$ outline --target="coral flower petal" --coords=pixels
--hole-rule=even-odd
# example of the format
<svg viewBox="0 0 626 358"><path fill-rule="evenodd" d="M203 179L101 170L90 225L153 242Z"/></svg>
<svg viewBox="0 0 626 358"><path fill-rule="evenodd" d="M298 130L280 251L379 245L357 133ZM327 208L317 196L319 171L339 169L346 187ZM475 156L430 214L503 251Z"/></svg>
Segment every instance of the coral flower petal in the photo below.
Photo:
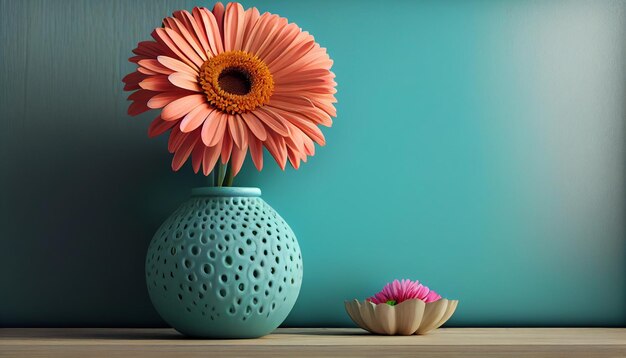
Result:
<svg viewBox="0 0 626 358"><path fill-rule="evenodd" d="M263 166L263 146L260 140L254 135L249 135L250 153L254 164L258 171L262 170Z"/></svg>
<svg viewBox="0 0 626 358"><path fill-rule="evenodd" d="M177 72L169 75L168 80L174 85L180 88L196 92L200 92L203 90L198 83L197 79L185 72Z"/></svg>
<svg viewBox="0 0 626 358"><path fill-rule="evenodd" d="M255 137L264 142L267 137L267 133L265 128L262 122L252 113L247 112L241 114L241 115L247 126Z"/></svg>
<svg viewBox="0 0 626 358"><path fill-rule="evenodd" d="M161 116L159 114L152 122L149 127L148 132L148 136L152 138L162 134L166 132L178 123L171 121L166 121L162 120Z"/></svg>
<svg viewBox="0 0 626 358"><path fill-rule="evenodd" d="M221 141L225 131L227 122L227 116L221 112L217 111L212 111L205 120L202 128L201 135L203 143L207 146L210 147L217 145Z"/></svg>
<svg viewBox="0 0 626 358"><path fill-rule="evenodd" d="M290 136L285 137L286 144L293 149L300 152L305 152L304 140L305 134L298 128L294 125L287 121L288 128L289 126Z"/></svg>
<svg viewBox="0 0 626 358"><path fill-rule="evenodd" d="M300 33L300 30L297 25L293 24L287 24L276 36L276 38L270 45L258 50L259 55L263 57L267 61L272 61L279 57L292 42L297 38Z"/></svg>
<svg viewBox="0 0 626 358"><path fill-rule="evenodd" d="M247 150L247 145L240 148L239 148L235 145L232 150L231 161L231 165L232 175L235 176L238 174L242 166L246 156Z"/></svg>
<svg viewBox="0 0 626 358"><path fill-rule="evenodd" d="M166 27L167 28L163 28L167 35L174 43L183 54L197 66L199 67L205 62L196 52L184 38L175 31L171 29Z"/></svg>
<svg viewBox="0 0 626 358"><path fill-rule="evenodd" d="M171 57L166 56L162 55L157 57L158 62L164 66L172 70L172 72L183 72L188 74L192 76L198 76L198 71L197 71L183 62L178 60Z"/></svg>
<svg viewBox="0 0 626 358"><path fill-rule="evenodd" d="M325 139L323 134L319 128L305 118L298 114L293 112L288 112L275 107L273 108L271 107L275 113L278 113L284 118L293 124L301 130L314 141L320 145L325 145Z"/></svg>
<svg viewBox="0 0 626 358"><path fill-rule="evenodd" d="M224 17L224 39L225 51L232 51L241 49L243 34L245 14L242 5L238 3L228 3Z"/></svg>
<svg viewBox="0 0 626 358"><path fill-rule="evenodd" d="M275 92L277 94L285 94L296 93L300 91L305 90L312 92L310 93L329 94L335 94L336 90L334 87L325 85L316 86L306 85L288 85L284 84L277 88Z"/></svg>
<svg viewBox="0 0 626 358"><path fill-rule="evenodd" d="M336 108L331 104L337 102L333 95L314 95L312 94L307 97L316 107L321 109L325 112L332 117L336 117L337 113Z"/></svg>
<svg viewBox="0 0 626 358"><path fill-rule="evenodd" d="M144 89L155 91L165 91L174 89L178 89L168 81L168 77L164 75L157 75L155 76L151 76L146 78L139 83L139 86Z"/></svg>
<svg viewBox="0 0 626 358"><path fill-rule="evenodd" d="M161 115L164 120L174 120L178 119L182 117L198 106L206 103L203 95L199 94L195 94L180 98L170 103L163 108Z"/></svg>
<svg viewBox="0 0 626 358"><path fill-rule="evenodd" d="M282 117L275 112L277 111L273 111L263 108L262 108L254 112L253 113L266 125L271 129L277 133L283 136L287 136L289 133L288 128L285 124Z"/></svg>
<svg viewBox="0 0 626 358"><path fill-rule="evenodd" d="M137 68L137 71L143 74L150 76L154 75L158 75L160 74L156 72L145 68L140 66L140 67Z"/></svg>
<svg viewBox="0 0 626 358"><path fill-rule="evenodd" d="M193 94L193 92L186 91L178 89L174 91L161 92L148 100L147 106L154 109L162 108L173 101L180 98Z"/></svg>
<svg viewBox="0 0 626 358"><path fill-rule="evenodd" d="M294 169L299 169L300 165L300 155L298 151L296 151L289 147L287 147L288 160Z"/></svg>
<svg viewBox="0 0 626 358"><path fill-rule="evenodd" d="M277 73L281 69L287 67L287 65L292 65L298 62L296 61L305 56L310 50L312 50L315 44L313 37L304 33L300 33L301 36L293 42L298 44L294 46L288 50L284 54L272 61L268 63L268 67L273 71Z"/></svg>
<svg viewBox="0 0 626 358"><path fill-rule="evenodd" d="M219 30L218 34L222 37L222 41L224 37L224 19L225 9L224 5L220 2L219 2L214 5L214 6L211 12L214 16Z"/></svg>
<svg viewBox="0 0 626 358"><path fill-rule="evenodd" d="M279 166L283 171L286 168L287 154L286 144L284 138L276 133L270 132L265 144L266 147L270 153L274 158L279 165Z"/></svg>
<svg viewBox="0 0 626 358"><path fill-rule="evenodd" d="M315 147L314 143L310 137L304 134L303 139L305 151L304 153L307 155L311 156L315 155Z"/></svg>
<svg viewBox="0 0 626 358"><path fill-rule="evenodd" d="M242 47L244 46L246 39L249 38L256 23L260 17L260 13L257 8L252 8L245 11L245 17L244 21L245 25L243 30Z"/></svg>
<svg viewBox="0 0 626 358"><path fill-rule="evenodd" d="M203 171L206 176L212 171L216 164L220 156L221 152L221 145L217 145L214 147L204 147L203 164Z"/></svg>
<svg viewBox="0 0 626 358"><path fill-rule="evenodd" d="M223 42L222 40L220 26L216 18L212 12L205 8L200 9L196 8L193 13L197 21L201 22L208 39L212 53L215 56L223 52Z"/></svg>
<svg viewBox="0 0 626 358"><path fill-rule="evenodd" d="M143 41L138 44L137 48L132 51L140 57L147 58L154 58L163 52L163 48L156 42L152 41Z"/></svg>
<svg viewBox="0 0 626 358"><path fill-rule="evenodd" d="M330 127L331 127L333 122L331 117L325 112L322 110L317 108L313 108L302 112L305 116L315 123L323 126Z"/></svg>
<svg viewBox="0 0 626 358"><path fill-rule="evenodd" d="M277 83L288 83L291 81L299 81L305 79L315 79L324 78L328 77L333 78L335 77L334 73L329 71L325 69L321 69L317 68L318 69L311 69L307 70L299 71L297 77L290 76L287 74L278 74L273 77Z"/></svg>
<svg viewBox="0 0 626 358"><path fill-rule="evenodd" d="M174 153L187 136L190 133L182 133L179 128L179 126L174 126L171 131L170 134L168 141L168 150L170 153Z"/></svg>
<svg viewBox="0 0 626 358"><path fill-rule="evenodd" d="M191 156L192 160L192 166L194 173L198 173L200 168L201 168L203 160L204 149L206 148L203 144L201 140L197 140L192 152Z"/></svg>
<svg viewBox="0 0 626 358"><path fill-rule="evenodd" d="M228 125L231 136L236 146L240 148L247 147L248 146L247 141L247 132L245 123L240 115L232 115L228 117Z"/></svg>
<svg viewBox="0 0 626 358"><path fill-rule="evenodd" d="M132 102L127 110L130 115L137 115L151 109L160 109L161 114L151 122L148 134L154 136L170 131L168 150L173 153L172 168L178 171L190 157L194 172L201 170L206 176L213 170L218 160L230 164L231 173L235 175L240 171L248 151L256 168L262 170L264 147L284 171L287 161L296 169L311 156L315 154L315 145L325 145L325 138L319 126L331 126L336 113L336 89L335 74L330 70L333 63L325 49L315 42L315 38L295 24L280 16L268 13L261 14L256 8L245 9L239 3L217 4L211 9L196 7L192 11L180 10L163 20L163 26L152 31L153 41L143 41L138 44L129 60L137 65L136 70L123 78L124 90L135 91L128 97ZM413 290L430 298L430 290L412 287L402 295L414 294ZM398 284L391 284L380 296L398 291Z"/></svg>
<svg viewBox="0 0 626 358"><path fill-rule="evenodd" d="M156 28L152 33L153 38L160 44L168 49L171 54L174 54L175 57L185 63L189 66L195 69L199 69L199 66L197 65L181 51L173 40L169 36L165 28Z"/></svg>
<svg viewBox="0 0 626 358"><path fill-rule="evenodd" d="M270 32L276 27L272 24L270 24L271 21L277 18L277 16L265 13L260 16L252 26L250 30L250 34L244 39L243 50L247 52L259 54L258 49L260 45L266 41L271 42L272 40L271 36L269 36Z"/></svg>
<svg viewBox="0 0 626 358"><path fill-rule="evenodd" d="M290 111L299 113L305 116L315 123L329 127L332 125L332 120L328 114L322 110L315 107L311 101L304 98L298 98L294 97L281 99L279 96L274 96L269 104L274 107L282 109L286 111Z"/></svg>
<svg viewBox="0 0 626 358"><path fill-rule="evenodd" d="M300 107L306 110L316 107L311 100L305 97L301 97L285 95L279 95L277 94L271 97L270 105L287 110L293 109L291 108L296 107Z"/></svg>
<svg viewBox="0 0 626 358"><path fill-rule="evenodd" d="M230 158L233 147L233 141L230 135L226 131L226 135L223 137L221 155L221 160L222 164L226 164Z"/></svg>
<svg viewBox="0 0 626 358"><path fill-rule="evenodd" d="M186 30L191 36L193 41L203 49L202 53L206 56L210 49L206 36L206 33L203 33L203 31L199 25L199 22L196 22L192 14L186 10L174 11L173 16L182 24L183 24Z"/></svg>
<svg viewBox="0 0 626 358"><path fill-rule="evenodd" d="M296 72L304 71L317 68L328 69L332 66L332 60L330 60L325 52L321 51L321 49L315 49L310 51L300 59L286 66L281 68L272 72L277 76L286 75Z"/></svg>
<svg viewBox="0 0 626 358"><path fill-rule="evenodd" d="M147 111L151 109L147 104L150 99L158 93L153 91L145 90L142 89L135 92L128 97L128 99L134 102L129 106L128 110L128 114L134 116L142 113Z"/></svg>
<svg viewBox="0 0 626 358"><path fill-rule="evenodd" d="M127 113L132 116L135 116L150 110L150 109L146 104L145 102L133 102L129 107Z"/></svg>
<svg viewBox="0 0 626 358"><path fill-rule="evenodd" d="M146 59L138 61L138 65L142 67L152 71L157 74L161 74L168 75L174 72L170 69L166 67L154 59Z"/></svg>
<svg viewBox="0 0 626 358"><path fill-rule="evenodd" d="M164 18L164 25L175 32L184 39L184 44L180 41L176 41L178 45L182 50L181 45L187 48L185 44L189 45L189 46L195 53L194 58L196 54L202 61L202 63L208 59L206 52L206 50L202 49L196 35L195 39L188 31L184 24L174 17L175 18Z"/></svg>
<svg viewBox="0 0 626 358"><path fill-rule="evenodd" d="M194 148L196 143L199 139L199 135L189 134L180 145L181 146L177 148L172 161L172 169L175 171L179 170L190 156Z"/></svg>
<svg viewBox="0 0 626 358"><path fill-rule="evenodd" d="M193 131L202 125L204 121L208 116L214 109L209 104L203 103L195 108L186 115L180 123L180 128L182 132L189 132Z"/></svg>
<svg viewBox="0 0 626 358"><path fill-rule="evenodd" d="M125 84L124 90L127 91L136 90L141 88L139 84L141 82L147 78L148 76L139 72L133 72L133 73L126 75L122 80Z"/></svg>
<svg viewBox="0 0 626 358"><path fill-rule="evenodd" d="M259 29L259 34L250 45L251 47L251 51L264 58L265 62L270 60L262 56L263 53L274 46L279 39L279 35L285 28L287 24L287 20L275 15L269 15L263 27Z"/></svg>

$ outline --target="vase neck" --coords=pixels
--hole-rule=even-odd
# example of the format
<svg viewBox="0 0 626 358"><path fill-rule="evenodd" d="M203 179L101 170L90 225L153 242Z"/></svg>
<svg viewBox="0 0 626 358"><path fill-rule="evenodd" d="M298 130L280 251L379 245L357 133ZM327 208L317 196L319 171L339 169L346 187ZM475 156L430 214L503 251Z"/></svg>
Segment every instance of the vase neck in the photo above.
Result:
<svg viewBox="0 0 626 358"><path fill-rule="evenodd" d="M197 188L193 188L191 195L195 197L257 197L261 196L261 191L259 188L247 187L199 187Z"/></svg>

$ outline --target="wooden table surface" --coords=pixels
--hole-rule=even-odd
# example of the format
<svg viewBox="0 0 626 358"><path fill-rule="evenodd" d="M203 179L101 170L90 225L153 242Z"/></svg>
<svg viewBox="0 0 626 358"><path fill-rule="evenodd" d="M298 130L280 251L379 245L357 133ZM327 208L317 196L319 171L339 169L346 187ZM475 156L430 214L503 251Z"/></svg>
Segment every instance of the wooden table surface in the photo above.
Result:
<svg viewBox="0 0 626 358"><path fill-rule="evenodd" d="M289 328L279 329L271 335L258 339L230 340L209 340L187 339L171 329L38 329L23 329L5 328L0 330L0 357L224 357L362 357L366 356L483 357L626 357L626 328L443 328L425 336L380 336L372 335L360 329L344 328Z"/></svg>

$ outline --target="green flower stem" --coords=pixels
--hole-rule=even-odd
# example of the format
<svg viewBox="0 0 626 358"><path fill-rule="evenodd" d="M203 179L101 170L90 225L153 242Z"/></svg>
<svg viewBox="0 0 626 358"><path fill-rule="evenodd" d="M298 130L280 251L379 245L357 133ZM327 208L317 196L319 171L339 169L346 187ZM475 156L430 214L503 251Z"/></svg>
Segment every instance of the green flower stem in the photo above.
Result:
<svg viewBox="0 0 626 358"><path fill-rule="evenodd" d="M219 165L217 177L217 186L219 187L223 186L226 170L227 165L220 162Z"/></svg>
<svg viewBox="0 0 626 358"><path fill-rule="evenodd" d="M211 187L215 186L215 182L214 171L213 169L210 174L207 176L208 186L212 186Z"/></svg>
<svg viewBox="0 0 626 358"><path fill-rule="evenodd" d="M230 187L234 186L233 185L234 178L232 170L232 164L228 166L226 174L225 186Z"/></svg>

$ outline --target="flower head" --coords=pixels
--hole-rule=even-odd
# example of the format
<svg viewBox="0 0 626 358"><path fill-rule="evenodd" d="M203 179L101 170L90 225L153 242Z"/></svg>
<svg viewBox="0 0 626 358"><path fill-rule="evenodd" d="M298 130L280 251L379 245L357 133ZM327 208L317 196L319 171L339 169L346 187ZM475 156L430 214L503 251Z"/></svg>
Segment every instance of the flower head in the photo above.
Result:
<svg viewBox="0 0 626 358"><path fill-rule="evenodd" d="M395 280L391 283L386 284L383 289L366 300L376 304L386 303L392 305L398 304L406 300L413 299L419 299L427 303L439 300L441 296L427 287L419 283L419 281L413 281L406 279L400 280L402 281Z"/></svg>
<svg viewBox="0 0 626 358"><path fill-rule="evenodd" d="M314 143L325 145L325 139L318 125L331 126L332 118L336 116L334 75L330 70L332 62L325 49L315 42L313 36L281 17L268 13L260 14L256 8L244 9L240 3L230 3L225 7L218 2L212 10L201 7L194 8L192 12L181 10L163 20L163 26L152 31L153 41L140 42L129 60L138 65L137 70L124 78L125 90L134 91L128 98L133 101L128 110L129 115L137 115L152 109L162 109L149 127L149 135L153 137L171 130L168 148L173 155L172 168L178 171L190 156L195 173L202 167L205 175L210 173L220 158L223 164L230 162L233 175L237 175L249 151L256 168L263 168L263 148L267 149L283 170L288 160L296 170L302 161L315 154Z"/></svg>

